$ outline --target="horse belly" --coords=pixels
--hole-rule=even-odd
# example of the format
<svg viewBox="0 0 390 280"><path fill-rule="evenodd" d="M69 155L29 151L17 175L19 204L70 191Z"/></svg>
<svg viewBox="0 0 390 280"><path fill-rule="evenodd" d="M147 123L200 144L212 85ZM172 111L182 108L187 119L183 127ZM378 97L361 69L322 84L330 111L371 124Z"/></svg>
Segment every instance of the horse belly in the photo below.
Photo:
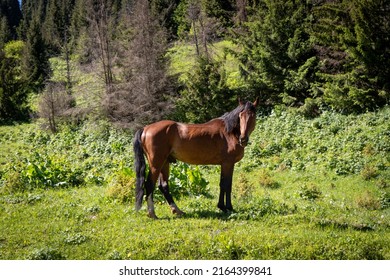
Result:
<svg viewBox="0 0 390 280"><path fill-rule="evenodd" d="M223 153L219 143L219 145L214 141L198 141L195 139L187 141L183 140L178 143L173 147L171 155L178 160L185 162L189 164L201 165L216 164L221 164L223 157Z"/></svg>

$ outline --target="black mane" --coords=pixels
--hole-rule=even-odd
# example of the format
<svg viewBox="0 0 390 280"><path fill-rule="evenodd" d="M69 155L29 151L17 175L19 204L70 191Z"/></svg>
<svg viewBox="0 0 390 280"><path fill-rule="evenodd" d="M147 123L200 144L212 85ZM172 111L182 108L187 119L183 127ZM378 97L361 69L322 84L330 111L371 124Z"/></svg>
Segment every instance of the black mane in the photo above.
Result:
<svg viewBox="0 0 390 280"><path fill-rule="evenodd" d="M219 118L224 121L225 125L225 128L228 133L232 132L240 127L239 116L240 113L245 110L255 111L255 106L250 102L244 102L245 105L241 105L241 104L236 108L230 112L225 113L224 115Z"/></svg>

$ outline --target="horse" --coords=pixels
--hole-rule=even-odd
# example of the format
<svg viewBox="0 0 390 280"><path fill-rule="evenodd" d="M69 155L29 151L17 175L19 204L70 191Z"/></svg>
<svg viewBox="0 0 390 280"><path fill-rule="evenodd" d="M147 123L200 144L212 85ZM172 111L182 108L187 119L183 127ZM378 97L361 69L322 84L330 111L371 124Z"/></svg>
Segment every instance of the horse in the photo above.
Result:
<svg viewBox="0 0 390 280"><path fill-rule="evenodd" d="M186 124L168 120L159 121L148 125L139 130L135 134L133 143L136 178L135 197L135 211L141 210L144 194L147 199L148 217L156 219L153 197L155 186L158 180L158 187L163 194L173 214L181 215L186 214L179 209L169 191L168 181L170 164L178 160L189 164L200 165L221 165L220 182L220 192L217 207L224 212L233 211L231 200L233 170L235 164L244 157L244 148L248 145L249 137L256 125L256 109L258 102L258 98L253 103L239 101L238 107L218 118L213 119L203 124ZM145 155L149 166L149 172L145 181L146 166Z"/></svg>

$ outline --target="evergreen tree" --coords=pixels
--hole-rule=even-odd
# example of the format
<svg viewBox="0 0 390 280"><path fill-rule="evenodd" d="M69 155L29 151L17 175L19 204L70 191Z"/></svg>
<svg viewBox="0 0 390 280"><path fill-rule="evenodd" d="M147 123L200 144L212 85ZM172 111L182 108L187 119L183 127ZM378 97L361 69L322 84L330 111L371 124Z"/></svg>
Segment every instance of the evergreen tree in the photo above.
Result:
<svg viewBox="0 0 390 280"><path fill-rule="evenodd" d="M0 49L0 122L15 120L23 120L28 117L27 98L28 86L25 80L23 79L21 71L21 58L24 45L23 41L12 41L4 45L4 49Z"/></svg>
<svg viewBox="0 0 390 280"><path fill-rule="evenodd" d="M46 15L44 20L42 24L43 32L43 36L47 44L50 49L48 51L53 55L57 55L62 52L64 45L68 42L70 25L71 17L73 9L75 5L75 0L52 0L47 3L46 10Z"/></svg>
<svg viewBox="0 0 390 280"><path fill-rule="evenodd" d="M22 16L18 0L0 0L0 39L1 37L4 41L4 38L8 40L2 42L6 42L10 40L16 40L17 38L17 32L16 32L22 18ZM2 29L6 29L7 28L9 33L5 37L2 33Z"/></svg>
<svg viewBox="0 0 390 280"><path fill-rule="evenodd" d="M32 86L36 90L40 90L43 86L45 80L48 76L49 72L47 46L43 37L42 32L40 21L40 19L37 14L32 20L29 27L28 31L26 35L26 44L24 49L23 58L23 63L22 67L24 76L25 79L29 81Z"/></svg>
<svg viewBox="0 0 390 280"><path fill-rule="evenodd" d="M0 17L0 49L2 49L3 48L5 43L9 41L11 38L11 32L9 28L7 18L5 17Z"/></svg>
<svg viewBox="0 0 390 280"><path fill-rule="evenodd" d="M275 103L283 102L289 105L302 103L306 98L315 95L314 85L317 62L310 40L308 29L311 20L310 15L312 7L304 1L292 1L262 0L257 7L257 13L251 17L247 24L247 32L239 33L236 43L244 49L238 55L241 65L241 71L248 83L249 88L255 96L260 93L263 98Z"/></svg>
<svg viewBox="0 0 390 280"><path fill-rule="evenodd" d="M389 70L390 66L390 54L389 39L390 29L389 21L390 3L386 1L374 0L356 0L352 1L332 1L323 5L316 12L322 15L315 27L315 36L317 44L317 49L321 57L322 65L320 75L323 80L324 100L335 109L346 112L361 111L375 108L389 102L390 98Z"/></svg>
<svg viewBox="0 0 390 280"><path fill-rule="evenodd" d="M233 91L229 89L226 83L226 76L221 63L205 57L201 56L197 58L197 64L192 74L180 94L180 96L176 102L176 111L177 117L183 121L199 123L205 122L213 118L220 116L232 108L237 101L237 97Z"/></svg>

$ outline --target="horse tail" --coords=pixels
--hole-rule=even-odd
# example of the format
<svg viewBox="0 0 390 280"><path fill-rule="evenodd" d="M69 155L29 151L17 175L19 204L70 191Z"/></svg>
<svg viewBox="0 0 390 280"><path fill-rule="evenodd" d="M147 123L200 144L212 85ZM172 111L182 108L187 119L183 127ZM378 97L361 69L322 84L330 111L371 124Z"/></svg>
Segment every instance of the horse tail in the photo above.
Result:
<svg viewBox="0 0 390 280"><path fill-rule="evenodd" d="M145 173L146 165L144 154L144 151L142 145L141 136L143 132L143 129L141 129L136 132L134 139L133 146L135 161L134 160L136 175L136 181L135 196L136 200L135 209L138 211L142 206L142 202L144 194Z"/></svg>

